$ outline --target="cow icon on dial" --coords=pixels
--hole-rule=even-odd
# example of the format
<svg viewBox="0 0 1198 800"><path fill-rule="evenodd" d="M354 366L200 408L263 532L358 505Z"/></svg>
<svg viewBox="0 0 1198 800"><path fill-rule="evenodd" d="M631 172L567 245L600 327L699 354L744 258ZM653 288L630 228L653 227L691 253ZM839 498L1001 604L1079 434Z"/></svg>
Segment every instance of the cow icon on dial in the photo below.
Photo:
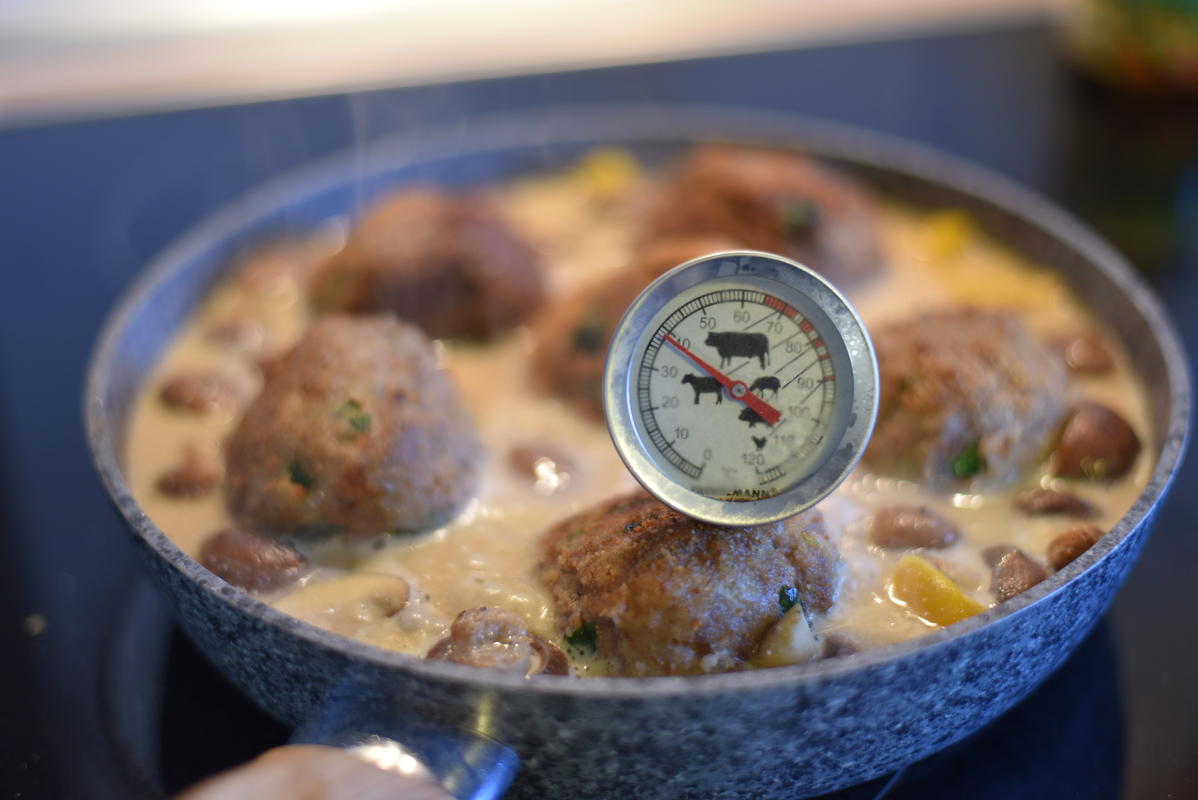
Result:
<svg viewBox="0 0 1198 800"><path fill-rule="evenodd" d="M670 270L649 286L628 309L614 334L603 381L605 409L614 444L635 477L663 502L688 515L718 524L749 525L784 518L803 510L831 492L857 463L872 432L878 401L877 366L872 344L858 315L838 291L817 274L786 258L754 251L732 251L701 257Z"/></svg>

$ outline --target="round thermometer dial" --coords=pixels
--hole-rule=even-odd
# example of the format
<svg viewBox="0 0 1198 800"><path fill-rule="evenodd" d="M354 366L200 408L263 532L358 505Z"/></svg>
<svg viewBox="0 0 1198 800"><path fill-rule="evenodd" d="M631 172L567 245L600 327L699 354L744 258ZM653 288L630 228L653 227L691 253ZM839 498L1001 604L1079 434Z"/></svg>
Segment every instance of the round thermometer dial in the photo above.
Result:
<svg viewBox="0 0 1198 800"><path fill-rule="evenodd" d="M792 516L830 493L856 465L872 433L877 407L877 366L872 344L856 312L834 287L798 263L765 252L739 251L713 254L680 265L653 282L628 309L615 332L606 366L603 395L608 422L617 450L636 478L661 501L690 516L723 525L755 524Z"/></svg>

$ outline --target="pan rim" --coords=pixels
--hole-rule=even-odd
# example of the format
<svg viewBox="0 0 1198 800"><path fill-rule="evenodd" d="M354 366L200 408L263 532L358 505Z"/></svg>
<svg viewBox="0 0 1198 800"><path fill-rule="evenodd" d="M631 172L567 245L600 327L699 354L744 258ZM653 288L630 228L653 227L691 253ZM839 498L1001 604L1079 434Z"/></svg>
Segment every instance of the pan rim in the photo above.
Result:
<svg viewBox="0 0 1198 800"><path fill-rule="evenodd" d="M84 422L93 461L105 486L132 532L169 566L237 611L318 647L337 651L356 661L477 688L580 697L647 699L653 697L752 691L819 682L847 673L872 669L953 644L1030 608L1104 560L1138 529L1167 492L1179 468L1189 434L1191 387L1188 362L1175 328L1161 304L1123 256L1063 209L995 172L913 142L847 125L786 114L723 106L636 104L596 104L500 114L383 137L360 149L344 150L260 185L201 219L155 257L126 291L105 322L89 361L84 392ZM833 659L769 669L694 676L575 678L542 675L532 680L385 650L320 628L287 615L216 577L172 542L137 505L127 484L105 406L120 338L155 291L209 247L299 199L351 182L354 175L369 175L432 159L553 145L597 143L612 140L680 145L724 138L743 143L792 149L929 183L990 206L1064 244L1113 282L1149 324L1165 365L1171 404L1169 417L1159 433L1159 456L1147 484L1133 505L1095 546L1041 584L976 616L916 638Z"/></svg>

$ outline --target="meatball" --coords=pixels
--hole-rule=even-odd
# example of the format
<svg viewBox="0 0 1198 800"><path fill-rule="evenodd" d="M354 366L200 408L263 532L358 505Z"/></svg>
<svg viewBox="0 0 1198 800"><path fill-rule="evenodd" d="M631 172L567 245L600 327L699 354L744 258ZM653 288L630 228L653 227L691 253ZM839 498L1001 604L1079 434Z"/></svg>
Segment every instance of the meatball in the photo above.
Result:
<svg viewBox="0 0 1198 800"><path fill-rule="evenodd" d="M524 321L543 301L542 279L536 254L487 203L473 196L455 196L432 189L414 189L392 196L375 206L353 229L344 248L323 266L313 281L310 300L316 310L352 312L391 311L423 328L432 337L487 339Z"/></svg>
<svg viewBox="0 0 1198 800"><path fill-rule="evenodd" d="M250 527L274 532L339 531L352 535L425 529L444 522L472 496L479 481L481 448L453 384L438 366L429 340L414 327L389 317L329 317L315 324L292 350L283 355L266 376L263 390L247 411L228 443L226 498L231 512Z"/></svg>
<svg viewBox="0 0 1198 800"><path fill-rule="evenodd" d="M722 250L734 249L736 245L729 240L713 237L696 236L658 241L639 250L625 268L608 279L582 289L549 307L536 323L533 359L534 381L540 391L562 398L581 413L598 420L603 420L602 385L605 362L613 331L627 309L645 287L668 269L697 257Z"/></svg>
<svg viewBox="0 0 1198 800"><path fill-rule="evenodd" d="M963 309L926 313L915 319L892 324L873 331L880 373L880 403L874 435L864 457L872 469L922 481L933 488L948 488L971 478L986 486L1001 486L1014 480L1022 469L1041 456L1065 411L1066 371L1049 349L1032 340L1017 319L1004 313Z"/></svg>
<svg viewBox="0 0 1198 800"><path fill-rule="evenodd" d="M698 147L681 161L649 214L648 237L654 239L664 235L697 234L725 236L751 248L790 256L839 283L857 283L877 272L882 261L877 208L866 190L856 182L827 170L810 159L795 153L717 145Z"/></svg>
<svg viewBox="0 0 1198 800"><path fill-rule="evenodd" d="M561 398L582 414L599 420L603 420L602 387L605 360L613 331L623 314L644 285L620 275L584 289L556 303L538 320L532 359L534 383L539 391Z"/></svg>
<svg viewBox="0 0 1198 800"><path fill-rule="evenodd" d="M529 676L536 674L566 675L568 671L568 663L564 653L556 645L530 632L522 619L514 613L501 608L479 607L461 612L451 625L449 635L433 645L426 657L432 660L450 661L477 667L516 672Z"/></svg>
<svg viewBox="0 0 1198 800"><path fill-rule="evenodd" d="M722 528L693 520L667 507L642 491L618 498L560 522L545 534L538 574L549 589L558 618L565 632L593 626L598 653L612 660L623 675L690 674L728 670L743 667L764 635L780 618L779 591L795 586L808 613L825 613L833 603L840 575L840 559L825 531L822 515L813 509L783 522L747 528Z"/></svg>
<svg viewBox="0 0 1198 800"><path fill-rule="evenodd" d="M689 235L691 236L670 237L653 240L638 248L629 267L643 283L647 284L674 267L696 258L718 252L741 249L745 247L730 237L707 235Z"/></svg>

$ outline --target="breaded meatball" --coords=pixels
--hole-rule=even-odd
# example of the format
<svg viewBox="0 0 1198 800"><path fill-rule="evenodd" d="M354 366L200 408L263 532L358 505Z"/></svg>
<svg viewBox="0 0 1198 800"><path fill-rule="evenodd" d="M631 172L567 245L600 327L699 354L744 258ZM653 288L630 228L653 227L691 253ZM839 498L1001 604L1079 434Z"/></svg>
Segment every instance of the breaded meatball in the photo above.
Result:
<svg viewBox="0 0 1198 800"><path fill-rule="evenodd" d="M613 331L627 309L643 289L657 277L672 267L703 255L737 247L731 240L714 237L697 236L657 241L639 250L624 269L604 281L584 288L548 307L538 320L535 329L535 347L532 358L535 384L541 391L561 398L585 415L603 420L602 385L605 360Z"/></svg>
<svg viewBox="0 0 1198 800"><path fill-rule="evenodd" d="M731 238L746 247L789 256L841 284L857 283L872 275L881 267L882 257L877 209L866 189L851 179L832 172L808 158L795 153L710 144L694 149L679 163L650 212L646 235L650 239L673 235L716 235Z"/></svg>
<svg viewBox="0 0 1198 800"><path fill-rule="evenodd" d="M700 234L661 238L650 241L641 246L634 255L629 267L639 278L646 285L670 269L693 259L718 252L746 248L734 239L726 236Z"/></svg>
<svg viewBox="0 0 1198 800"><path fill-rule="evenodd" d="M617 498L558 523L545 534L538 574L550 591L564 633L593 623L599 654L614 660L623 675L693 674L742 668L764 634L780 618L779 592L785 587L796 587L809 613L823 613L831 607L839 581L840 559L825 530L822 515L813 509L783 522L747 528L724 528L693 520L663 505L643 491Z"/></svg>
<svg viewBox="0 0 1198 800"><path fill-rule="evenodd" d="M950 488L973 478L981 486L996 487L1012 482L1026 466L1042 456L1065 412L1066 372L1055 354L1032 339L1015 317L1004 313L963 309L920 314L917 318L881 327L873 332L880 373L880 403L874 435L865 454L865 462L875 470L921 481L933 488Z"/></svg>
<svg viewBox="0 0 1198 800"><path fill-rule="evenodd" d="M325 264L313 282L310 298L315 310L352 312L391 311L421 327L429 336L486 339L522 323L544 299L542 279L536 254L493 208L477 196L456 196L433 189L411 189L387 198L366 214L352 230L345 247Z"/></svg>
<svg viewBox="0 0 1198 800"><path fill-rule="evenodd" d="M463 409L455 387L437 364L430 342L418 329L388 316L333 317L316 322L294 348L282 356L267 374L263 390L248 409L228 444L226 499L231 512L250 528L274 532L339 531L354 535L425 529L444 522L472 496L478 484L482 452L471 421Z"/></svg>

